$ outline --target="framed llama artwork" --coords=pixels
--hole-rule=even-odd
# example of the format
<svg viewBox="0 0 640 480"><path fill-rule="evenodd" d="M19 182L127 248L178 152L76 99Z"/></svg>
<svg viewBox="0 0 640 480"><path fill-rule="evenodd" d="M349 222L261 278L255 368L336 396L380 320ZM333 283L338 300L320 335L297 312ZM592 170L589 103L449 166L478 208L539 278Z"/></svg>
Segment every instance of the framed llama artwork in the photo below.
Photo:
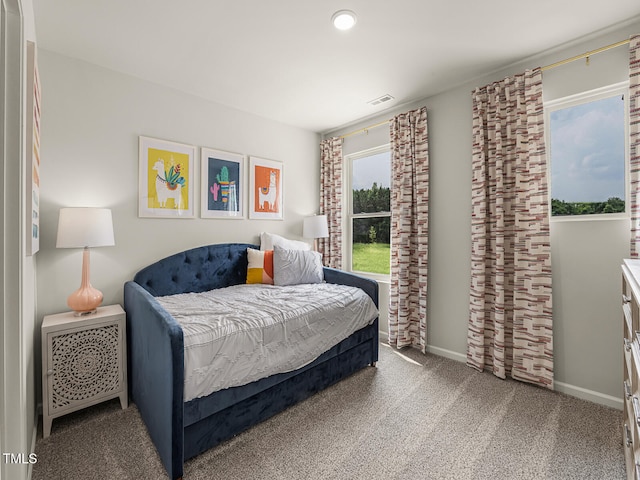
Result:
<svg viewBox="0 0 640 480"><path fill-rule="evenodd" d="M244 173L244 165L245 157L240 154L211 149L202 147L201 152L201 218L217 218L240 219L244 218L244 203L243 199L245 194Z"/></svg>
<svg viewBox="0 0 640 480"><path fill-rule="evenodd" d="M139 136L139 217L177 218L194 218L193 174L196 151L195 146L147 137Z"/></svg>
<svg viewBox="0 0 640 480"><path fill-rule="evenodd" d="M257 157L250 157L250 179L249 218L254 219L266 219L283 220L283 163L274 161L262 159Z"/></svg>

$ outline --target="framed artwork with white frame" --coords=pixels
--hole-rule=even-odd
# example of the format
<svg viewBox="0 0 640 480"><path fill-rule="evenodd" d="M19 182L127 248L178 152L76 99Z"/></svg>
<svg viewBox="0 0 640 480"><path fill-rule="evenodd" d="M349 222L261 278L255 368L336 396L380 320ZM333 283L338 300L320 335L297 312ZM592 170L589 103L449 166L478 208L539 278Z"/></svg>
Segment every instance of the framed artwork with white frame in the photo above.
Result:
<svg viewBox="0 0 640 480"><path fill-rule="evenodd" d="M37 62L36 44L32 42L27 42L27 101L26 154L27 167L26 202L26 211L27 215L26 222L26 255L34 255L39 251L40 235L40 133L41 107L41 88Z"/></svg>
<svg viewBox="0 0 640 480"><path fill-rule="evenodd" d="M245 215L244 202L244 170L245 156L240 154L202 147L201 152L201 218L243 219Z"/></svg>
<svg viewBox="0 0 640 480"><path fill-rule="evenodd" d="M148 137L139 136L139 217L169 218L194 218L194 165L196 153L196 146Z"/></svg>
<svg viewBox="0 0 640 480"><path fill-rule="evenodd" d="M249 219L263 219L284 220L283 209L283 163L251 156L250 159L250 180Z"/></svg>

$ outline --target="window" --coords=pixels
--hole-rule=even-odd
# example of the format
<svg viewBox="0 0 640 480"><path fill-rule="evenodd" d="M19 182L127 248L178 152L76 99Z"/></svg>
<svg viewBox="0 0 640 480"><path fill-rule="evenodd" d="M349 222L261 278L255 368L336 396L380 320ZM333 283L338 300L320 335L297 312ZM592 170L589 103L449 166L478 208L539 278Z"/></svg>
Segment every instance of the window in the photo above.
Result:
<svg viewBox="0 0 640 480"><path fill-rule="evenodd" d="M545 104L548 153L550 165L551 217L568 219L580 217L592 219L594 215L618 218L627 213L626 171L627 159L626 146L626 84L618 84L613 86Z"/></svg>
<svg viewBox="0 0 640 480"><path fill-rule="evenodd" d="M346 156L350 181L346 183L350 188L347 196L348 200L348 218L349 226L347 233L349 239L346 243L350 251L348 255L352 271L386 275L390 274L390 197L391 175L391 158L389 145L382 147Z"/></svg>

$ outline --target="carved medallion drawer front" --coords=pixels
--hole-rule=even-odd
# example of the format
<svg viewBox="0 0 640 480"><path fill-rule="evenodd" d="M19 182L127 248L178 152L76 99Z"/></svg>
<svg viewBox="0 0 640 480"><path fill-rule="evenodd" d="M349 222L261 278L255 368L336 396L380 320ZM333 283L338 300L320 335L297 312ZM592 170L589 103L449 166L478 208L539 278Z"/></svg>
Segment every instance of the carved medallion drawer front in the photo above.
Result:
<svg viewBox="0 0 640 480"><path fill-rule="evenodd" d="M105 394L109 394L119 389L122 385L121 356L119 347L121 334L118 325L113 324L60 335L51 335L51 366L50 373L51 409L56 410Z"/></svg>

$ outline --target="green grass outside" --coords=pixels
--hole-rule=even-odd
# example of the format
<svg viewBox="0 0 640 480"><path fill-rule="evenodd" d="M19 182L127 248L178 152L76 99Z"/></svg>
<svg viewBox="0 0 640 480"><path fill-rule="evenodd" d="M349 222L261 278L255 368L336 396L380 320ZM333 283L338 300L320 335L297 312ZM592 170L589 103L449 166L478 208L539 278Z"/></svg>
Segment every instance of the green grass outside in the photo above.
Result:
<svg viewBox="0 0 640 480"><path fill-rule="evenodd" d="M374 243L354 243L352 253L352 270L373 273L386 274L390 274L390 244Z"/></svg>

